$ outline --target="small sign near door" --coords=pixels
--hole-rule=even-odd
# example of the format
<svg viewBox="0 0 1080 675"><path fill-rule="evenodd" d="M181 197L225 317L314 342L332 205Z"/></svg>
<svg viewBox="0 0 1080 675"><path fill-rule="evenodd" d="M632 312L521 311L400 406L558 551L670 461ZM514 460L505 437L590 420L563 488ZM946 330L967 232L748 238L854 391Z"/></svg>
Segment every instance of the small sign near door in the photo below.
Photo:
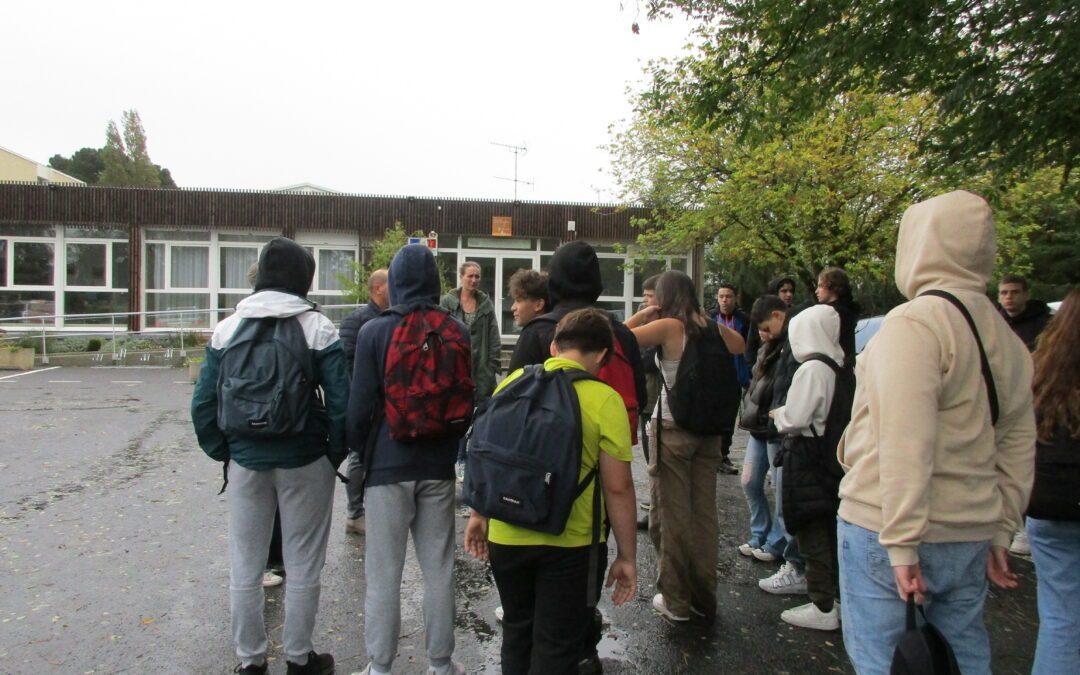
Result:
<svg viewBox="0 0 1080 675"><path fill-rule="evenodd" d="M492 216L492 236L499 237L512 237L512 217L508 216Z"/></svg>

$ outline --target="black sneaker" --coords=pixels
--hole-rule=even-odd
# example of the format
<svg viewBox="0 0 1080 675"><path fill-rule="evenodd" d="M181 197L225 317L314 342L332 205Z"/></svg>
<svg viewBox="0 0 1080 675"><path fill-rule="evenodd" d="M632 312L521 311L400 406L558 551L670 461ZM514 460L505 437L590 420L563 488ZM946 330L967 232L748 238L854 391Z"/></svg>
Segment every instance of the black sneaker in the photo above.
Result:
<svg viewBox="0 0 1080 675"><path fill-rule="evenodd" d="M237 673L241 675L267 675L268 671L268 663L264 662L263 664L259 665L252 664L245 667L239 664L234 668L233 673Z"/></svg>
<svg viewBox="0 0 1080 675"><path fill-rule="evenodd" d="M718 472L724 474L730 475L734 475L738 474L738 471L733 465L728 457L723 457L718 467Z"/></svg>
<svg viewBox="0 0 1080 675"><path fill-rule="evenodd" d="M647 531L649 528L649 515L645 513L637 522L637 529L641 531Z"/></svg>
<svg viewBox="0 0 1080 675"><path fill-rule="evenodd" d="M335 666L333 657L329 654L321 654L311 651L308 655L308 659L306 663L302 665L287 661L287 675L333 675Z"/></svg>

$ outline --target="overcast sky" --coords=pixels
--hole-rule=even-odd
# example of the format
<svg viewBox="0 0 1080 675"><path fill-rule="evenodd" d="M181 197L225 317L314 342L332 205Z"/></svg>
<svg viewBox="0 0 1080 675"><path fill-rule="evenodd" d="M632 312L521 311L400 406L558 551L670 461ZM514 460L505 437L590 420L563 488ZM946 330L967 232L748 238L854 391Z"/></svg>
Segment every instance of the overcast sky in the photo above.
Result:
<svg viewBox="0 0 1080 675"><path fill-rule="evenodd" d="M614 0L347 2L71 2L5 3L0 11L0 93L0 145L45 164L52 154L103 146L106 122L132 107L139 111L147 133L151 159L169 169L180 187L270 189L306 181L345 192L400 195L511 198L514 184L493 177L513 177L513 154L491 142L529 146L519 161L519 177L536 185L519 187L520 199L582 201L614 199L607 154L597 147L608 141L608 125L630 115L626 86L642 80L642 68L651 58L679 55L688 36L683 22L648 23L633 0ZM630 32L635 19L641 23L641 35Z"/></svg>

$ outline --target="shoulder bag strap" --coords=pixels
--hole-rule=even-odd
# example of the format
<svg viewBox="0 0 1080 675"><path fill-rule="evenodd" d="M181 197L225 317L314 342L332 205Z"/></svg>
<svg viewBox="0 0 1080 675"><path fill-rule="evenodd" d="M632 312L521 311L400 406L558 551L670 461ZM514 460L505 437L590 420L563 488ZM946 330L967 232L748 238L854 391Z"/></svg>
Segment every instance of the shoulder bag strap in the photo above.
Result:
<svg viewBox="0 0 1080 675"><path fill-rule="evenodd" d="M993 377L985 350L974 320L966 306L954 295L946 291L938 289L932 289L922 293L918 296L936 296L947 300L959 310L966 320L978 346L982 372L988 395L991 413L992 425L996 425L999 415L999 402Z"/></svg>

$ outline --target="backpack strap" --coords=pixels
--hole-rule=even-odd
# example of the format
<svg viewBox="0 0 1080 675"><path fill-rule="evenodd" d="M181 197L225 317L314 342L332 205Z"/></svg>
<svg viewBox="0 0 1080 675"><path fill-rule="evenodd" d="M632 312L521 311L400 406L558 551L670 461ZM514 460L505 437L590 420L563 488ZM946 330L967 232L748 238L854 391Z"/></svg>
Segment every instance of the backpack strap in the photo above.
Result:
<svg viewBox="0 0 1080 675"><path fill-rule="evenodd" d="M597 582L599 559L599 545L601 526L601 495L602 486L599 468L599 455L596 466L592 467L583 479L579 482L574 495L575 500L582 495L591 482L593 486L592 507L592 522L591 541L589 553L587 591L587 607L592 608L596 606L598 601ZM569 368L558 371L569 381L572 388L574 382L589 380L600 381L596 377L584 370ZM543 368L542 364L536 364L535 368Z"/></svg>
<svg viewBox="0 0 1080 675"><path fill-rule="evenodd" d="M819 353L812 353L802 362L805 363L812 361L816 361L824 363L832 369L838 381L841 374L841 367L832 358L827 355ZM814 438L820 438L812 422L809 426Z"/></svg>
<svg viewBox="0 0 1080 675"><path fill-rule="evenodd" d="M990 406L992 426L996 426L999 415L999 402L993 376L985 349L973 318L966 306L954 294L938 289L932 289L922 293L917 297L934 296L942 298L948 301L958 309L965 319L974 337L978 348L982 373L986 387Z"/></svg>

